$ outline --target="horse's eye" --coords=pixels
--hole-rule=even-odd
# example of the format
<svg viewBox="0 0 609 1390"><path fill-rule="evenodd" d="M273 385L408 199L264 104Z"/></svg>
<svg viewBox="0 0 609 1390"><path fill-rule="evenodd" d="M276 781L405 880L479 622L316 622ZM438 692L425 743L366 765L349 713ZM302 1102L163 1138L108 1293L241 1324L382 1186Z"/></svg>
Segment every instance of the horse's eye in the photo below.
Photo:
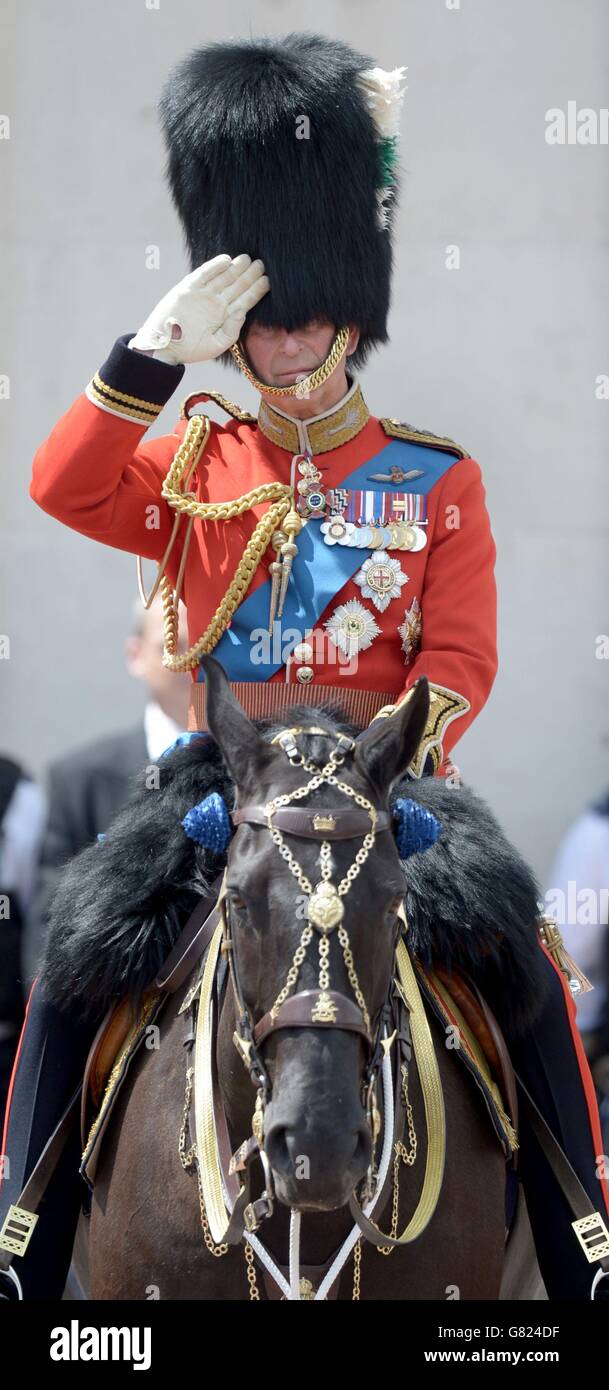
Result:
<svg viewBox="0 0 609 1390"><path fill-rule="evenodd" d="M240 911L246 908L246 904L240 895L236 890L230 891L230 889L228 894L230 903L236 910Z"/></svg>

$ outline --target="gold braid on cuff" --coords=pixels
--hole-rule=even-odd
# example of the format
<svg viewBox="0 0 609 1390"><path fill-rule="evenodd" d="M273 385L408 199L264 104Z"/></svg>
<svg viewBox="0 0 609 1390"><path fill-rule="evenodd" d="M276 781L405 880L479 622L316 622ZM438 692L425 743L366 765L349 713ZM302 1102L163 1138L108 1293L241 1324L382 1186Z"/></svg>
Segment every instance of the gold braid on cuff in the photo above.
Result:
<svg viewBox="0 0 609 1390"><path fill-rule="evenodd" d="M349 329L343 326L337 333L325 361L311 373L297 382L283 387L268 385L257 378L247 361L244 350L239 342L235 344L229 349L242 372L257 390L271 396L290 396L305 397L324 384L340 362L345 353L349 337Z"/></svg>
<svg viewBox="0 0 609 1390"><path fill-rule="evenodd" d="M469 701L457 692L430 682L429 687L430 702L429 713L418 750L408 769L417 778L421 778L426 758L430 754L435 774L438 770L443 760L442 741L445 729L452 720L466 713L471 707ZM379 710L372 720L390 716L400 710L413 694L413 685L400 700Z"/></svg>

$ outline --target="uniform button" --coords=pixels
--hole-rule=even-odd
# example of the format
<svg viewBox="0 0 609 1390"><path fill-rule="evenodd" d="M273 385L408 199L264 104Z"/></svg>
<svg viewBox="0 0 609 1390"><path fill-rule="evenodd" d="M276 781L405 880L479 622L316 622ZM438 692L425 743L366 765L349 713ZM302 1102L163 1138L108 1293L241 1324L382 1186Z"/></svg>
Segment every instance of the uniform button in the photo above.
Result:
<svg viewBox="0 0 609 1390"><path fill-rule="evenodd" d="M309 666L300 666L296 671L296 678L301 683L308 683L313 679L314 673L313 669Z"/></svg>
<svg viewBox="0 0 609 1390"><path fill-rule="evenodd" d="M312 645L306 642L300 642L293 648L293 657L296 661L305 662L310 662L313 657L313 649Z"/></svg>

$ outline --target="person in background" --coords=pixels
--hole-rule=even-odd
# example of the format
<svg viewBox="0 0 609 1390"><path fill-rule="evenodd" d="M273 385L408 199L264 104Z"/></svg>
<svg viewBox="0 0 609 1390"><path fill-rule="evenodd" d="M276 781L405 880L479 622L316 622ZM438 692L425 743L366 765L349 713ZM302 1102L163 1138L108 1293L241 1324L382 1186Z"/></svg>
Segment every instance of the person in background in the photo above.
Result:
<svg viewBox="0 0 609 1390"><path fill-rule="evenodd" d="M48 769L48 819L42 847L34 896L24 926L21 961L24 987L27 993L35 976L44 941L50 906L61 869L69 859L104 832L127 798L132 778L147 761L154 763L168 746L186 729L190 681L188 673L175 675L162 665L163 641L163 613L161 600L157 597L147 611L138 600L134 607L131 631L126 642L126 664L130 675L143 682L148 691L142 718L122 730L99 738L51 763Z"/></svg>
<svg viewBox="0 0 609 1390"><path fill-rule="evenodd" d="M46 816L46 799L43 790L16 760L0 755L0 1094L0 1116L4 1112L15 1050L23 1017L23 1002L20 978L20 956L24 917L31 901Z"/></svg>
<svg viewBox="0 0 609 1390"><path fill-rule="evenodd" d="M570 827L560 843L552 869L546 894L546 905L557 917L566 949L593 986L592 991L576 996L577 1022L598 1094L606 1154L609 1149L609 790L598 802L585 809Z"/></svg>

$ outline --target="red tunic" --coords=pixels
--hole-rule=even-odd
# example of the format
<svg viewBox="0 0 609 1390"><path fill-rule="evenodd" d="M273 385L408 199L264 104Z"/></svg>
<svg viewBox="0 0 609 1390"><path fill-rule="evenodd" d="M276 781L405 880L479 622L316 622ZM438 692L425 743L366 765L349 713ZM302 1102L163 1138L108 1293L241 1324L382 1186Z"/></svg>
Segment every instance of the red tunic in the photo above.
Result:
<svg viewBox="0 0 609 1390"><path fill-rule="evenodd" d="M323 474L323 490L345 484L388 491L373 475L388 479L413 472L421 478L392 483L394 498L411 489L426 507L426 544L419 551L390 550L408 579L382 613L364 596L353 575L342 581L317 613L316 630L326 637L325 652L319 642L311 662L314 686L336 686L348 679L358 689L387 694L396 703L423 672L431 682L432 708L417 767L419 773L429 752L436 772L486 702L497 670L495 552L479 465L450 441L393 426L370 415L356 382L333 410L299 428L285 415L262 404L259 417L231 418L225 426L212 422L210 437L190 487L200 501L228 501L264 482L290 480L293 459L305 440ZM177 419L170 434L146 439L146 431L178 384L184 370L128 350L129 334L117 340L110 357L36 450L29 494L40 507L65 524L98 542L161 561L175 520L171 506L161 496L161 487L187 427L187 419ZM228 522L195 519L186 565L183 596L187 608L190 645L202 634L226 591L255 524L269 507L266 501ZM355 672L343 675L323 624L349 599L364 605L379 630L368 648L358 652ZM251 665L245 679L278 683L295 679L290 658L276 666ZM243 651L233 671L227 637L217 654L231 679L244 679ZM252 579L247 598L268 583L268 564L275 556L270 546ZM167 569L169 578L175 582L185 525L184 520ZM373 550L353 551L362 565ZM201 667L194 667L193 681L202 681ZM408 612L411 622L406 639L403 625ZM315 587L316 566L312 564L309 579Z"/></svg>

